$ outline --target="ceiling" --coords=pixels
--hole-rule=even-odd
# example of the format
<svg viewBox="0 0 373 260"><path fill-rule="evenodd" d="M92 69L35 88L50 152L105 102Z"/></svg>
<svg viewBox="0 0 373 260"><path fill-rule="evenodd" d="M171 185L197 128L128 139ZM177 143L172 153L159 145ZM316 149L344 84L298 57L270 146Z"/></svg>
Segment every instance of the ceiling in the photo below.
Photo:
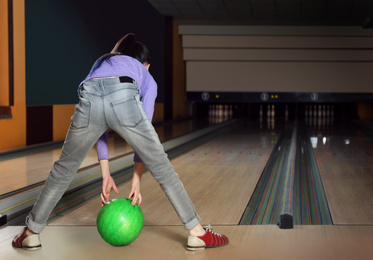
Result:
<svg viewBox="0 0 373 260"><path fill-rule="evenodd" d="M176 22L180 24L245 25L306 25L351 26L361 26L371 28L371 17L373 17L373 0L148 0L162 15L173 17Z"/></svg>

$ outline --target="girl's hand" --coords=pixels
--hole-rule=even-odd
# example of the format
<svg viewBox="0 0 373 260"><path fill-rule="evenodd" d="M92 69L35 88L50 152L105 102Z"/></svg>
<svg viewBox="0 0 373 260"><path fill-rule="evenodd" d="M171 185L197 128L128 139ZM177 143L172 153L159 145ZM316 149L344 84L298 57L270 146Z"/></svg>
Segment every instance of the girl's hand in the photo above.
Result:
<svg viewBox="0 0 373 260"><path fill-rule="evenodd" d="M137 179L137 175L134 175L132 179L131 186L131 191L129 195L129 198L132 199L132 205L133 207L136 203L139 205L140 205L142 201L142 197L140 191L140 181L138 177Z"/></svg>
<svg viewBox="0 0 373 260"><path fill-rule="evenodd" d="M142 201L142 197L140 191L140 186L142 175L144 168L144 164L141 162L135 162L134 165L134 172L131 184L131 191L129 195L129 198L132 199L132 205L133 207L136 203L139 205L140 205Z"/></svg>
<svg viewBox="0 0 373 260"><path fill-rule="evenodd" d="M101 207L105 205L110 199L110 194L112 188L116 194L120 193L116 186L114 179L112 178L110 174L107 174L103 175L103 180L101 197L102 203Z"/></svg>
<svg viewBox="0 0 373 260"><path fill-rule="evenodd" d="M102 203L101 207L103 207L110 199L110 195L111 189L113 189L115 193L119 193L114 180L110 175L109 162L107 159L103 159L99 161L102 174L103 183L102 184L102 190L101 197Z"/></svg>

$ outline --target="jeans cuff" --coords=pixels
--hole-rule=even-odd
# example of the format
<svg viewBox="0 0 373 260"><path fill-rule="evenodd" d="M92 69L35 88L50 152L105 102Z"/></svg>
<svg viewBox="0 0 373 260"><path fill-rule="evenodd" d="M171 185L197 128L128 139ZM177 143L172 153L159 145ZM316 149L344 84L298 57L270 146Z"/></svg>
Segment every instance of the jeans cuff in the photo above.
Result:
<svg viewBox="0 0 373 260"><path fill-rule="evenodd" d="M29 229L35 233L39 234L40 233L41 233L46 225L47 224L39 224L30 219L30 216L27 216L26 219L26 225Z"/></svg>
<svg viewBox="0 0 373 260"><path fill-rule="evenodd" d="M184 228L187 230L191 230L192 229L198 225L200 223L201 219L198 215L197 213L195 217L196 218L194 218L189 222L184 224Z"/></svg>

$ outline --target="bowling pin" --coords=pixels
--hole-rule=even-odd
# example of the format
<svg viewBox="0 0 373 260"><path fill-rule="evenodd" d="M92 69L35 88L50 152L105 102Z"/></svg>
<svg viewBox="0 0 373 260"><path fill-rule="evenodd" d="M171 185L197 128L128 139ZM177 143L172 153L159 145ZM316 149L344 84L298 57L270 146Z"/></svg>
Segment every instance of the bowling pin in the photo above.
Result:
<svg viewBox="0 0 373 260"><path fill-rule="evenodd" d="M264 106L260 105L259 116L262 117L263 115L263 107Z"/></svg>
<svg viewBox="0 0 373 260"><path fill-rule="evenodd" d="M285 112L285 120L287 123L288 119L288 112L289 114L288 109L288 105L286 105Z"/></svg>
<svg viewBox="0 0 373 260"><path fill-rule="evenodd" d="M320 104L318 107L318 117L321 118L322 116L322 109Z"/></svg>
<svg viewBox="0 0 373 260"><path fill-rule="evenodd" d="M275 119L273 116L271 119L271 129L274 130L275 128Z"/></svg>
<svg viewBox="0 0 373 260"><path fill-rule="evenodd" d="M263 108L261 104L260 106L259 114L259 118L260 122L262 122L263 116L263 109L262 111Z"/></svg>
<svg viewBox="0 0 373 260"><path fill-rule="evenodd" d="M316 119L317 115L317 105L315 105L314 108L314 116Z"/></svg>

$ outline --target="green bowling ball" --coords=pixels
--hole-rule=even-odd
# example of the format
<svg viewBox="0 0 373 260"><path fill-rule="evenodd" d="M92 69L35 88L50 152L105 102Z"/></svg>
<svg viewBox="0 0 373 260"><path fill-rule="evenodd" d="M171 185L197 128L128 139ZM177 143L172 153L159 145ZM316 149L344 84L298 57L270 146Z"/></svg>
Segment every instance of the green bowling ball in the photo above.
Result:
<svg viewBox="0 0 373 260"><path fill-rule="evenodd" d="M99 233L103 240L110 244L114 246L124 246L129 244L133 242L140 234L142 230L144 221L143 215L140 207L136 203L134 207L131 204L132 200L125 198L119 198L111 200L106 204L102 207L98 214L97 219L97 229Z"/></svg>

